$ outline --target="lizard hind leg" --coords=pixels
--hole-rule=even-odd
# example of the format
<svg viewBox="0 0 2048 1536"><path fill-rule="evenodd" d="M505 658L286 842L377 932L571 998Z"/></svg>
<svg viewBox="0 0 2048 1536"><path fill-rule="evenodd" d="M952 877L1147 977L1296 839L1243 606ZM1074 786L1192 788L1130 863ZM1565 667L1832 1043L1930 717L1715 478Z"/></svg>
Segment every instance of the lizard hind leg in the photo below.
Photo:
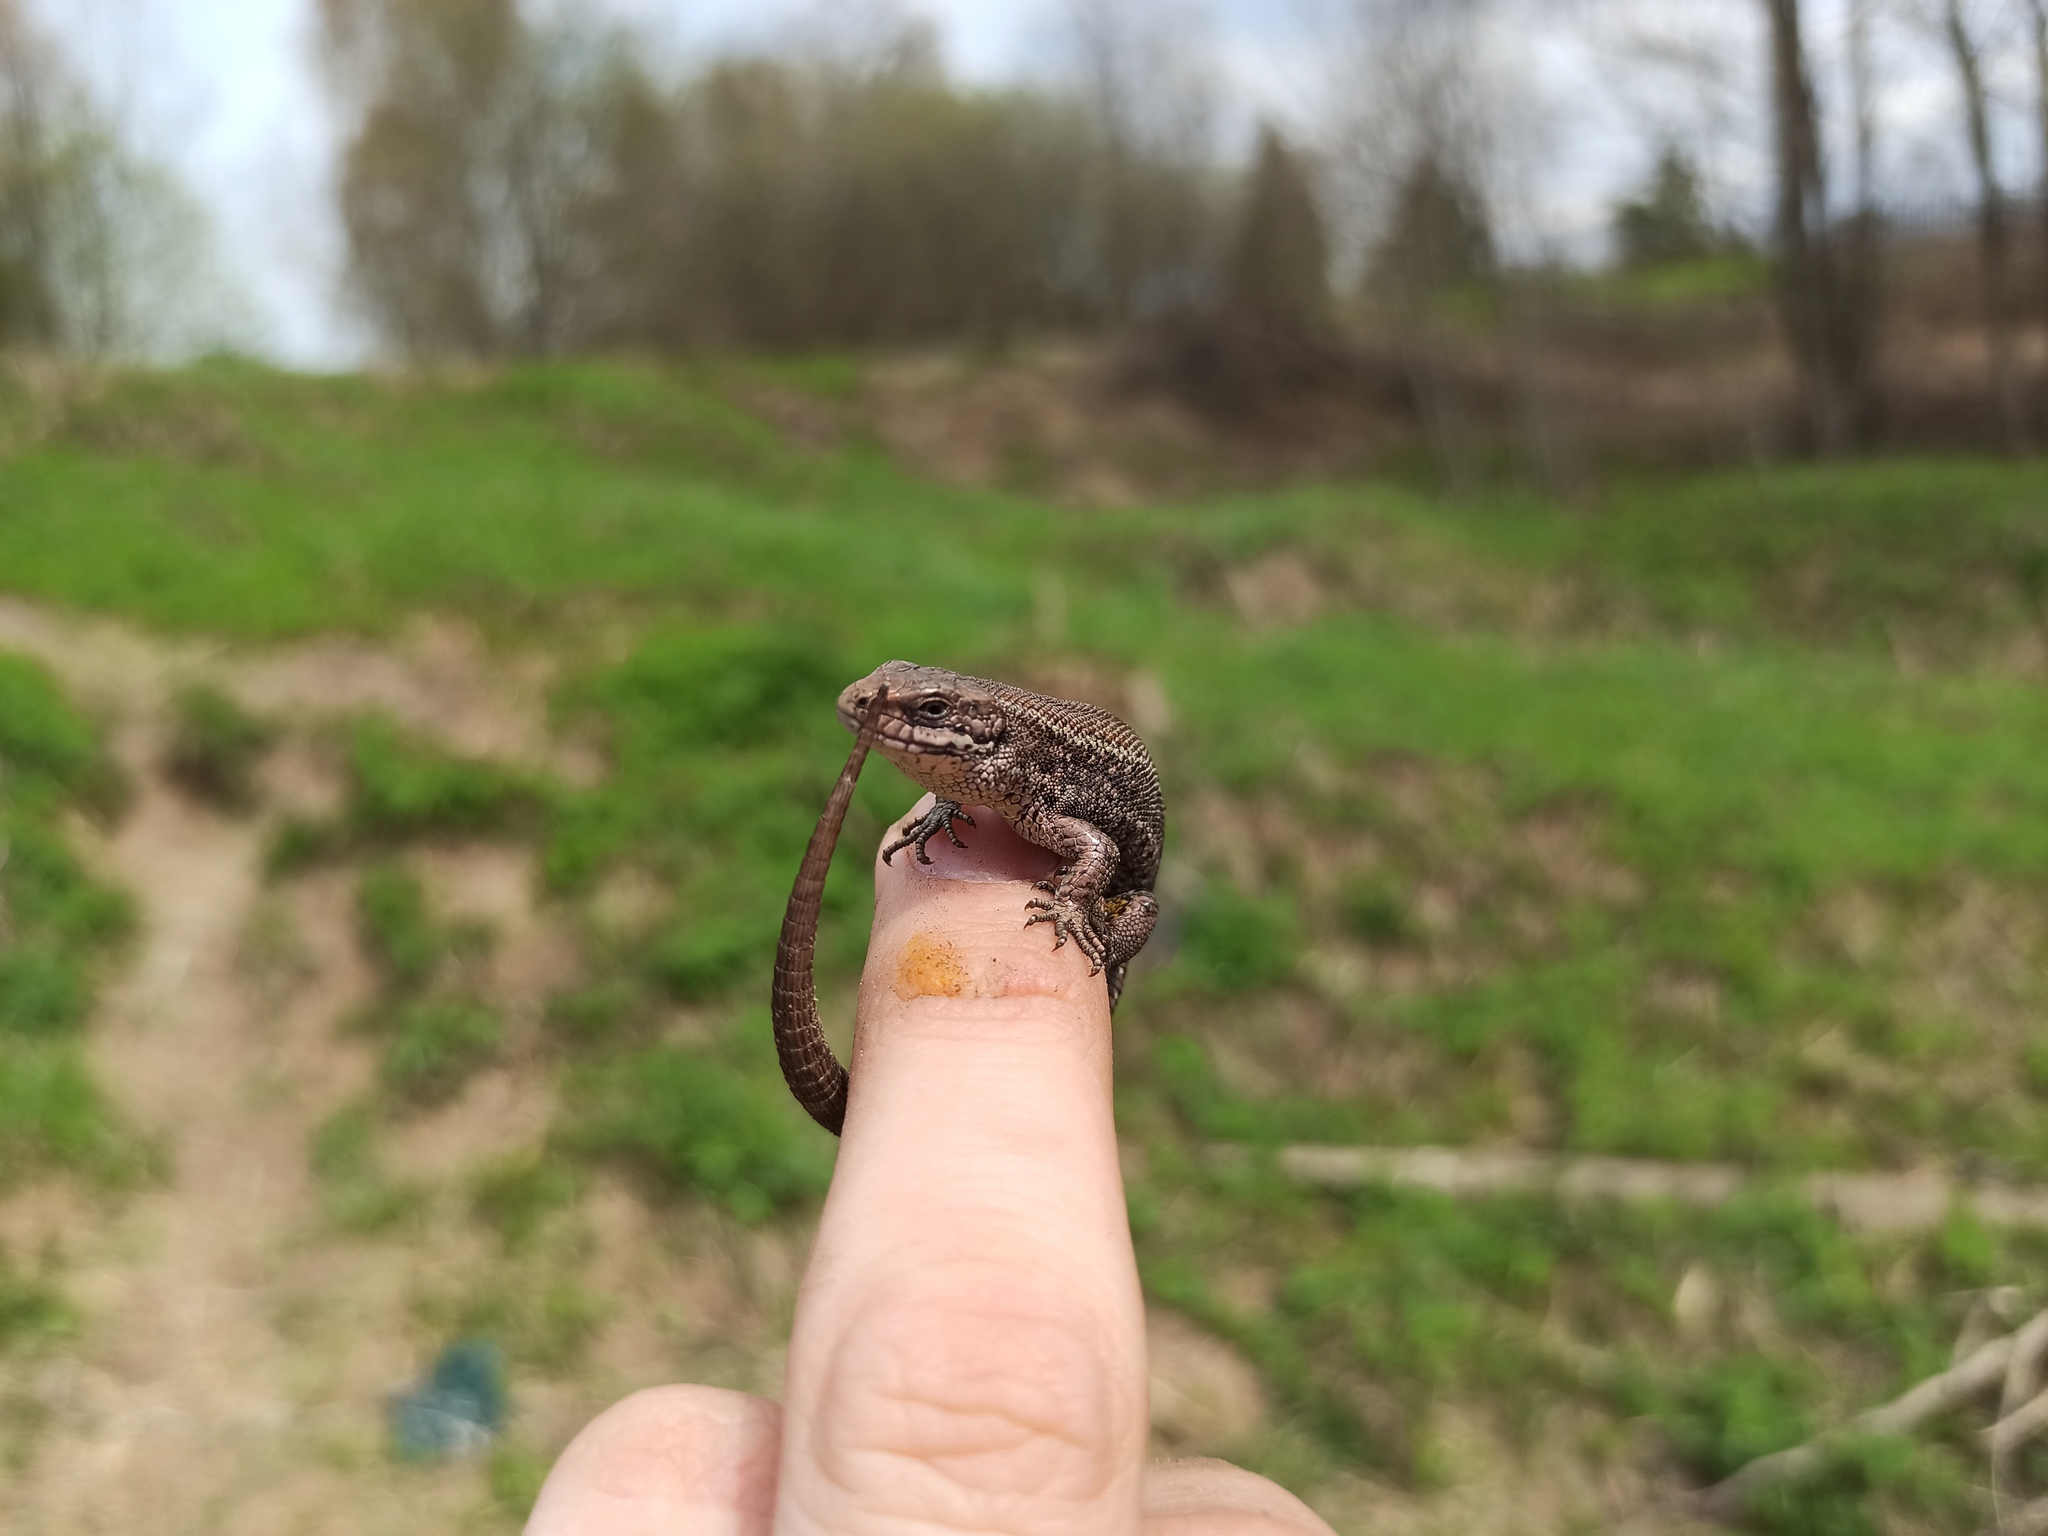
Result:
<svg viewBox="0 0 2048 1536"><path fill-rule="evenodd" d="M1092 974L1099 973L1104 967L1106 956L1105 942L1099 925L1085 907L1065 895L1029 900L1025 927L1049 922L1055 929L1054 949L1062 948L1070 938L1089 960Z"/></svg>
<svg viewBox="0 0 2048 1536"><path fill-rule="evenodd" d="M1159 904L1151 891L1135 891L1109 897L1102 904L1102 921L1107 957L1112 965L1122 967L1141 950L1150 937L1159 916Z"/></svg>
<svg viewBox="0 0 2048 1536"><path fill-rule="evenodd" d="M1148 940L1159 915L1158 903L1150 891L1139 891L1109 898L1102 904L1107 958L1109 1002L1113 1012L1124 986L1129 963Z"/></svg>
<svg viewBox="0 0 2048 1536"><path fill-rule="evenodd" d="M917 861L928 865L933 862L926 852L926 843L943 832L955 847L962 848L966 846L952 829L956 820L971 826L976 825L973 817L965 813L960 802L940 798L923 816L904 823L899 829L902 836L884 848L881 855L885 865L890 863L895 853L914 846Z"/></svg>

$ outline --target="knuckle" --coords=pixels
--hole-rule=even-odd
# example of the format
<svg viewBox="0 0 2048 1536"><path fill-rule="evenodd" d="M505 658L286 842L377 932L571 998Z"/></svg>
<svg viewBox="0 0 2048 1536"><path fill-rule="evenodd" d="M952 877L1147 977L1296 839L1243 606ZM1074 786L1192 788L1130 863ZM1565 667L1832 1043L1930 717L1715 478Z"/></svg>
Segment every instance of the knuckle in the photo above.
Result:
<svg viewBox="0 0 2048 1536"><path fill-rule="evenodd" d="M819 1467L828 1479L860 1504L891 1513L941 1521L983 1510L991 1496L1047 1505L1084 1504L1100 1498L1119 1473L1117 1387L1105 1364L1107 1353L1092 1320L1068 1308L985 1296L970 1302L906 1297L870 1312L840 1345L828 1370L816 1434Z"/></svg>

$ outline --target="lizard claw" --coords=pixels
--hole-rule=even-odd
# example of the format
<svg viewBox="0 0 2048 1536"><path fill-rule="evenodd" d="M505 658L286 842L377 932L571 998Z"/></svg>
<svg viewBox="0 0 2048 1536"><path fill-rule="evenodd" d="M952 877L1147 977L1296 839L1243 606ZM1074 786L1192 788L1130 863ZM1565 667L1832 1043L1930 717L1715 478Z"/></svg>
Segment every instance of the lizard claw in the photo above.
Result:
<svg viewBox="0 0 2048 1536"><path fill-rule="evenodd" d="M1027 902L1026 927L1049 922L1055 929L1054 950L1061 948L1071 937L1090 962L1091 975L1100 973L1104 963L1104 945L1097 927L1080 906L1069 898L1055 895L1049 899L1041 898Z"/></svg>
<svg viewBox="0 0 2048 1536"><path fill-rule="evenodd" d="M953 846L964 849L966 845L958 837L952 825L955 820L963 821L970 826L976 825L974 819L963 810L960 803L939 798L924 816L905 822L899 829L903 836L883 849L882 858L886 866L891 863L894 853L914 845L917 862L928 865L933 862L925 850L926 843L943 831Z"/></svg>

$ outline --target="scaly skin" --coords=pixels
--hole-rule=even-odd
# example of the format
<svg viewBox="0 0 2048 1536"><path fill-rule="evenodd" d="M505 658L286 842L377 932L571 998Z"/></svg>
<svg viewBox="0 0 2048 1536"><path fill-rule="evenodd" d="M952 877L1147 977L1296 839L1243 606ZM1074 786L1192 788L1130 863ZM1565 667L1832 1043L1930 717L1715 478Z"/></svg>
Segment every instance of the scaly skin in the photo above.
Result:
<svg viewBox="0 0 2048 1536"><path fill-rule="evenodd" d="M942 834L959 846L955 822L974 823L961 807L985 804L1000 813L1024 838L1061 856L1065 866L1028 905L1024 923L1051 925L1056 949L1071 939L1106 980L1112 1009L1120 996L1128 964L1148 939L1159 912L1153 892L1163 843L1164 807L1158 775L1141 740L1118 718L1094 706L894 660L840 694L838 714L859 739L807 850L787 912L778 949L772 1009L779 1055L792 1092L817 1121L836 1134L843 1120L848 1075L831 1053L819 1024L811 968L823 878L869 742L937 801L882 852L885 862L907 847L926 863L925 843Z"/></svg>

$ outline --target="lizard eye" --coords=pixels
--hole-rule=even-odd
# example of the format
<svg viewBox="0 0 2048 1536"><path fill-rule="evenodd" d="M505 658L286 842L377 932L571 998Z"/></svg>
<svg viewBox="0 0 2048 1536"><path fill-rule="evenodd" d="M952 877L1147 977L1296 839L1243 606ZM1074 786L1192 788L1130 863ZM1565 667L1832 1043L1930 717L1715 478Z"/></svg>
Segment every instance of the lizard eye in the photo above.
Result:
<svg viewBox="0 0 2048 1536"><path fill-rule="evenodd" d="M920 707L921 713L928 718L936 720L945 717L949 711L949 702L943 699L935 698L925 701Z"/></svg>

